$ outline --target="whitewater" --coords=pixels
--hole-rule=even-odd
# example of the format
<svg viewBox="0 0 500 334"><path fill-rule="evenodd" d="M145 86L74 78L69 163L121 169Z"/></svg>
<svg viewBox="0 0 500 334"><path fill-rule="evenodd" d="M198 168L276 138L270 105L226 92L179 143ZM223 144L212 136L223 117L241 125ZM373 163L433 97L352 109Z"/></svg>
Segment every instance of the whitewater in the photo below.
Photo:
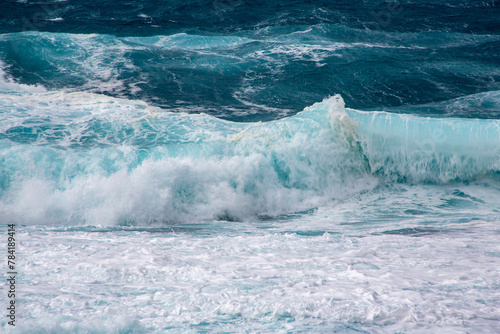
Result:
<svg viewBox="0 0 500 334"><path fill-rule="evenodd" d="M195 1L159 3L127 2L7 1L0 10L0 219L3 243L7 238L7 225L16 224L16 326L2 313L0 331L7 333L494 333L500 332L500 77L498 1L463 1L455 5L440 1L378 3L368 0L355 5L341 1L328 3L216 1L212 3ZM1 307L6 310L9 285L5 278L0 285Z"/></svg>
<svg viewBox="0 0 500 334"><path fill-rule="evenodd" d="M120 99L92 93L49 92L4 81L2 96L2 183L1 204L2 220L20 225L22 310L19 328L23 331L79 332L234 331L365 331L369 332L442 330L447 332L476 331L495 332L498 324L498 231L500 183L500 122L495 120L424 117L383 112L366 112L345 108L341 95L330 97L291 117L269 122L236 123L201 114L171 113L138 101Z"/></svg>

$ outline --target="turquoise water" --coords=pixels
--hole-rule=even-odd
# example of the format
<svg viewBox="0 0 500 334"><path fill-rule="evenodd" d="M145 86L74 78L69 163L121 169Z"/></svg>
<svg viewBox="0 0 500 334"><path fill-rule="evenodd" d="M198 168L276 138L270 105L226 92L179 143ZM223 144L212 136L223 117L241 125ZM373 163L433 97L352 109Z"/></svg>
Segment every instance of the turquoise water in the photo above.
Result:
<svg viewBox="0 0 500 334"><path fill-rule="evenodd" d="M252 3L238 1L141 3L137 2L7 1L2 4L0 34L0 222L18 226L18 325L13 329L4 318L0 324L7 333L158 333L253 332L494 333L500 330L499 242L500 200L500 27L498 2L425 2L299 3ZM0 293L7 294L7 285L2 283Z"/></svg>

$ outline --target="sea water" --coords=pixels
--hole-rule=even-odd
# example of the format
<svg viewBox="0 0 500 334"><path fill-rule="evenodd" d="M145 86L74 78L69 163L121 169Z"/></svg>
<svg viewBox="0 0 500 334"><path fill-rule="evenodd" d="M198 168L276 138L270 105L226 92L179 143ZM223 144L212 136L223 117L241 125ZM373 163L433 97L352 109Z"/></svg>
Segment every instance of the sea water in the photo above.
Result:
<svg viewBox="0 0 500 334"><path fill-rule="evenodd" d="M16 224L17 260L16 327L9 325L6 311L0 323L3 332L19 333L204 333L208 332L347 333L499 333L500 327L500 4L496 1L434 1L290 2L226 0L204 1L6 1L0 3L0 217L5 243L8 224ZM8 285L3 279L0 294L7 296Z"/></svg>

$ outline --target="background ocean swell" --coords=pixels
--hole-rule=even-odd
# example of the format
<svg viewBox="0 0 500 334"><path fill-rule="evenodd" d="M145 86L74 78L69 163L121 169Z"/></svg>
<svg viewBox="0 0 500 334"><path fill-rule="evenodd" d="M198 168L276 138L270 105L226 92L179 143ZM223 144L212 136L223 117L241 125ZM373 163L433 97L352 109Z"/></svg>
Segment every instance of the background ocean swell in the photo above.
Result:
<svg viewBox="0 0 500 334"><path fill-rule="evenodd" d="M70 33L92 32L126 36L131 29L142 36L158 35L157 31L202 30L223 33L269 26L314 25L320 23L339 23L350 28L361 29L382 30L395 32L420 31L450 31L482 34L497 33L499 27L497 18L499 2L494 0L477 1L466 0L455 3L441 0L421 1L397 1L387 2L371 0L365 0L354 3L348 1L320 2L292 0L285 2L259 0L251 2L236 0L220 0L208 1L190 0L156 1L140 2L128 1L117 4L111 0L104 0L97 4L92 1L81 1L77 2L56 0L5 0L1 18L4 22L2 32L17 30L33 30L60 31L62 26Z"/></svg>
<svg viewBox="0 0 500 334"><path fill-rule="evenodd" d="M203 31L139 37L116 37L111 35L28 32L3 34L0 38L0 56L9 74L21 83L33 85L42 85L50 90L81 91L101 93L116 97L141 100L172 111L202 112L233 121L258 121L275 119L294 114L334 93L341 93L349 107L365 110L434 103L485 92L499 90L500 66L498 36L493 34L480 35L445 31L417 32L390 32L354 29L338 24L322 23L315 25L272 26L253 30L240 30L235 33L217 34ZM490 108L455 114L462 117L498 118L498 109ZM424 114L437 112L423 108L411 111Z"/></svg>

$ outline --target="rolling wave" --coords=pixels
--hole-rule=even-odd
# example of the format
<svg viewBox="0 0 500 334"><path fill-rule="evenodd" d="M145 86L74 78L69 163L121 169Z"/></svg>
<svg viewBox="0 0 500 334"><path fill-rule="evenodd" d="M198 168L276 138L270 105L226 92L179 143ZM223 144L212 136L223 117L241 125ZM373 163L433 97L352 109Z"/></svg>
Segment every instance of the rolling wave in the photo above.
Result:
<svg viewBox="0 0 500 334"><path fill-rule="evenodd" d="M162 223L210 219L245 220L291 213L318 207L330 201L372 190L381 183L396 182L443 184L451 182L465 182L484 177L494 177L500 172L500 120L421 117L383 112L366 112L345 108L342 98L337 95L309 107L296 115L271 122L241 123L226 121L203 114L172 113L138 100L126 100L90 93L47 92L3 93L1 98L0 145L2 163L0 169L0 212L10 221L25 223L89 224L93 225Z"/></svg>

